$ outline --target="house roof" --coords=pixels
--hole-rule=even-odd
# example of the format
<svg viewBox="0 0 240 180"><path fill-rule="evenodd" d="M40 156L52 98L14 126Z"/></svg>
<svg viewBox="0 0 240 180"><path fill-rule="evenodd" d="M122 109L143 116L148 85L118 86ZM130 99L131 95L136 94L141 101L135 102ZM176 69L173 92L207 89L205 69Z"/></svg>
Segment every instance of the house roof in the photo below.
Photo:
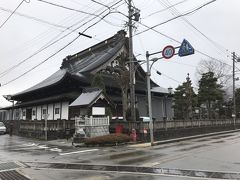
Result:
<svg viewBox="0 0 240 180"><path fill-rule="evenodd" d="M59 70L46 79L32 87L21 92L13 95L14 96L21 95L19 94L24 94L28 92L35 91L33 90L41 89L41 88L49 86L55 84L64 78L67 72L65 69L61 69Z"/></svg>
<svg viewBox="0 0 240 180"><path fill-rule="evenodd" d="M64 59L63 60L62 65L59 70L46 79L32 87L19 93L13 95L12 97L27 93L56 84L60 81L68 74L78 78L84 78L84 74L91 72L103 65L106 64L114 59L120 53L124 50L124 46L126 43L127 38L124 36L126 35L125 31L119 31L118 33L110 38L103 41L95 45L76 54L69 56L68 56Z"/></svg>
<svg viewBox="0 0 240 180"><path fill-rule="evenodd" d="M102 90L96 90L98 91L86 92L82 93L76 100L72 102L69 106L73 107L74 106L88 106L90 105L99 98L102 93Z"/></svg>

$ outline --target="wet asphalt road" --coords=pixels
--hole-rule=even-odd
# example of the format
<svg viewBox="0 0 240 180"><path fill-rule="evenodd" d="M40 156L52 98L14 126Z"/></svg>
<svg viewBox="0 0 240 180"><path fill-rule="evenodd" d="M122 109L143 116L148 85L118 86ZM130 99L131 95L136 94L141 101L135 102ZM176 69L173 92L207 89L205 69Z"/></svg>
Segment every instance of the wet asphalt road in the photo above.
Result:
<svg viewBox="0 0 240 180"><path fill-rule="evenodd" d="M240 179L240 132L234 133L195 139L174 143L142 148L126 146L108 147L84 147L78 148L62 145L61 143L53 145L41 141L14 136L10 137L7 135L0 136L0 163L16 161L21 162L24 166L19 170L32 179L38 179L42 180L49 179L113 179L139 179L192 179L192 178L199 179L203 178L211 179Z"/></svg>

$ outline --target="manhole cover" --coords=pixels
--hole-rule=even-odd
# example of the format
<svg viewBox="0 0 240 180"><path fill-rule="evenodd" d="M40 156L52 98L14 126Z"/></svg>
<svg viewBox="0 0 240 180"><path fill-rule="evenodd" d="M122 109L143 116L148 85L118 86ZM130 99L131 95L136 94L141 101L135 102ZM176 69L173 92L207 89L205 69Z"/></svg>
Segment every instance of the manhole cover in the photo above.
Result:
<svg viewBox="0 0 240 180"><path fill-rule="evenodd" d="M15 170L11 170L9 171L4 171L0 172L0 180L31 180L25 176L17 171Z"/></svg>
<svg viewBox="0 0 240 180"><path fill-rule="evenodd" d="M0 171L9 170L16 169L22 167L21 165L14 162L8 162L4 163L0 163Z"/></svg>

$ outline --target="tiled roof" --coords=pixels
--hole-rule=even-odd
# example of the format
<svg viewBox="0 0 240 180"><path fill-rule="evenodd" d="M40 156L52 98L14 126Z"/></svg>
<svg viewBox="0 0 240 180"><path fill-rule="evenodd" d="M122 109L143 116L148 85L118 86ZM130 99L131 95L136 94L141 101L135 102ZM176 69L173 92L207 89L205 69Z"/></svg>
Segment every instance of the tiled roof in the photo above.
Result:
<svg viewBox="0 0 240 180"><path fill-rule="evenodd" d="M116 35L95 45L76 54L71 56L67 56L63 61L61 68L56 72L46 79L32 87L19 93L13 95L13 97L33 91L56 84L57 83L62 80L67 73L81 78L84 77L84 73L88 73L105 64L107 64L111 61L122 51L127 39L125 36L125 32L123 31L119 31Z"/></svg>
<svg viewBox="0 0 240 180"><path fill-rule="evenodd" d="M83 80L90 79L98 69L98 68L106 66L113 60L122 52L127 49L128 43L128 39L124 36L126 35L125 31L119 31L117 34L91 47L73 55L67 57L63 60L62 65L59 70L46 79L32 87L19 93L13 95L13 99L17 96L24 94L57 84L62 81L67 74L78 79ZM105 84L112 87L119 86L113 79L107 78ZM145 89L145 83L139 85L137 82L136 89L143 90ZM142 70L141 74L144 74L144 72L141 68L141 66L138 67ZM155 91L157 92L166 93L166 91L161 91ZM153 85L157 86L154 82Z"/></svg>
<svg viewBox="0 0 240 180"><path fill-rule="evenodd" d="M16 96L22 94L24 94L35 90L40 89L44 87L46 87L54 84L58 82L63 79L67 72L66 70L62 69L59 70L46 79L34 86L19 93L13 95Z"/></svg>

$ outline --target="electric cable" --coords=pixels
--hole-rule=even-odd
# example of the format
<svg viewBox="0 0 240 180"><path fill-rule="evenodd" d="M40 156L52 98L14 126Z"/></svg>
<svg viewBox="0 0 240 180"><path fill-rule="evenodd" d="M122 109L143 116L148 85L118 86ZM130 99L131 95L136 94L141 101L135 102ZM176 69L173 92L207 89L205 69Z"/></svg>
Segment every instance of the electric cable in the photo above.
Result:
<svg viewBox="0 0 240 180"><path fill-rule="evenodd" d="M54 23L38 18L24 14L23 13L15 12L15 16L16 15L27 18L28 19L29 19L45 24L59 28L63 29L64 27L64 29L68 27ZM0 10L6 12L10 13L14 13L14 11L12 11L12 10L1 7L0 6Z"/></svg>
<svg viewBox="0 0 240 180"><path fill-rule="evenodd" d="M44 46L40 49L28 57L16 64L12 66L6 70L0 73L0 78L4 77L5 75L9 73L16 68L25 62L33 57L46 49L55 44L61 40L77 30L81 27L94 20L97 17L93 17L93 18L89 20L80 26L79 26L76 28L75 28L63 36L52 42L44 47ZM112 5L110 6L113 7L121 2L123 0L120 0L118 1ZM100 21L108 15L110 14L110 12L108 13L102 17L101 16ZM105 10L100 13L99 12L99 16L106 12L108 10ZM77 24L75 24L69 27L70 28L71 28ZM60 35L55 36L57 37ZM83 34L85 32L84 30ZM98 20L97 23L99 22Z"/></svg>
<svg viewBox="0 0 240 180"><path fill-rule="evenodd" d="M193 10L186 12L178 16L172 18L160 23L148 28L148 29L142 31L137 33L136 35L138 35L148 31L151 29L153 29L157 27L165 24L179 18L193 13L194 12L195 12L212 3L216 1L217 0L213 0L209 2L202 5L198 7Z"/></svg>
<svg viewBox="0 0 240 180"><path fill-rule="evenodd" d="M3 27L12 16L23 3L23 2L30 3L30 0L29 1L27 0L22 0L21 2L14 10L8 17L0 26L0 29Z"/></svg>
<svg viewBox="0 0 240 180"><path fill-rule="evenodd" d="M35 69L39 66L41 65L50 59L57 54L63 50L71 44L76 40L78 39L81 34L85 33L88 29L92 27L98 23L104 18L108 16L110 13L110 12L101 17L101 19L100 19L96 22L89 26L80 34L70 42L59 50L44 60L40 62L40 63L36 65L32 68L22 74L11 80L1 85L4 86L8 85L8 84L13 82L17 80L30 72ZM118 1L119 2L122 0ZM116 6L116 3L115 4Z"/></svg>
<svg viewBox="0 0 240 180"><path fill-rule="evenodd" d="M218 52L223 53L225 55L227 49L226 48L222 48L224 49L224 53L221 48L220 50L220 47L224 47L220 45L211 39L206 35L203 33L189 21L189 20L182 16L181 19L194 29L205 38L217 49L218 49ZM171 11L174 16L177 16L182 14L174 7L172 7L172 4L167 0L164 1L166 2L158 0L158 2L162 4L165 8L167 8Z"/></svg>
<svg viewBox="0 0 240 180"><path fill-rule="evenodd" d="M142 30L140 33L136 33L136 34L132 36L136 36L143 33L148 31L149 30L151 30L171 40L180 44L181 44L181 42L165 34L158 31L152 27L150 27L140 22L138 22L139 24L149 29L144 30L144 32ZM232 65L230 65L224 62L223 61L213 57L207 54L196 49L195 50L195 51L211 59L213 59L222 63L224 63L224 64L229 66L232 67Z"/></svg>
<svg viewBox="0 0 240 180"><path fill-rule="evenodd" d="M145 19L154 15L165 11L171 8L183 3L189 0L184 0L182 1L181 1L170 6L164 9L159 10L148 15L140 19Z"/></svg>
<svg viewBox="0 0 240 180"><path fill-rule="evenodd" d="M15 81L20 78L27 74L38 67L39 66L49 60L49 59L53 57L60 52L70 45L76 40L80 37L80 33L79 35L66 45L56 52L54 53L43 61L42 61L33 67L22 74L11 80L1 85L1 87L5 86L14 81Z"/></svg>

